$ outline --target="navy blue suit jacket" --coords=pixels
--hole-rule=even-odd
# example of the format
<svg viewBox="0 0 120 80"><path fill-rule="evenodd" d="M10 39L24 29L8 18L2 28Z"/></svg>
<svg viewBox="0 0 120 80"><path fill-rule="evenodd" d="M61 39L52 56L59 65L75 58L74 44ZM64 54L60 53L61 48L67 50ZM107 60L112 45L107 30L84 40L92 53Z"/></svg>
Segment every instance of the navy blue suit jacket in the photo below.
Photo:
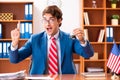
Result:
<svg viewBox="0 0 120 80"><path fill-rule="evenodd" d="M25 44L24 46L19 49L15 50L16 51L11 51L9 46L9 54L10 62L15 63L17 63L32 55L32 64L30 70L30 74L45 74L45 72L47 68L47 36L46 32L41 32L43 33L36 34L31 37ZM87 43L88 44L84 47L80 45L80 41L79 40L70 38L70 35L65 33L61 31L60 30L59 36L61 52L61 70L62 74L72 74L76 73L74 64L73 63L73 53L79 54L79 55L84 57L87 58L91 57L93 54L94 53L93 50L92 46L91 46L88 41Z"/></svg>

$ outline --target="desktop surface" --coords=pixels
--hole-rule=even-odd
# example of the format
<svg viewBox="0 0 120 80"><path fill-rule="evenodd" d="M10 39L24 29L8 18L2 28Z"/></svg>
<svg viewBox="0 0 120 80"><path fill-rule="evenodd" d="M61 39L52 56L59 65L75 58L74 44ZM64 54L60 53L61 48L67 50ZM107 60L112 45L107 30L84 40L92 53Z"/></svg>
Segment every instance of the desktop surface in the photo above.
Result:
<svg viewBox="0 0 120 80"><path fill-rule="evenodd" d="M26 79L25 80L33 79L32 80L34 79L41 80L111 80L111 74L107 74L103 77L104 76L100 77L96 76L92 77L94 76L90 77L86 77L80 74L65 74L61 75L27 75ZM40 79L40 78L41 78L42 79Z"/></svg>

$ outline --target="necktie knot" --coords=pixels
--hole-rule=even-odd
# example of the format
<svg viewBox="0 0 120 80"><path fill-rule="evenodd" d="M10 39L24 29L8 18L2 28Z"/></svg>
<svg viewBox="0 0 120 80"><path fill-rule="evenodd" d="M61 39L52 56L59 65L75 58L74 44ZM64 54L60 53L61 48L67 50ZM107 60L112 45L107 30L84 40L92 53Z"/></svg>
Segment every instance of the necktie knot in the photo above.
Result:
<svg viewBox="0 0 120 80"><path fill-rule="evenodd" d="M55 40L55 37L52 37L49 39L54 40Z"/></svg>

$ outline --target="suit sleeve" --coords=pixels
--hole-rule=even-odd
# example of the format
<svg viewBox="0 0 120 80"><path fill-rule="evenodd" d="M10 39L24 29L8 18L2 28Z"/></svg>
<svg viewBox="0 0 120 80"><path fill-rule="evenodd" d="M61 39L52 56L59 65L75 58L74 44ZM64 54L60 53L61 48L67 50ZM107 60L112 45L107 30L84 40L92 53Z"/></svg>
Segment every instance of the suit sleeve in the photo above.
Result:
<svg viewBox="0 0 120 80"><path fill-rule="evenodd" d="M19 49L14 50L16 51L12 51L10 47L8 48L9 50L9 58L11 63L17 63L21 61L30 56L32 51L31 46L31 39L30 39L25 43L26 44Z"/></svg>
<svg viewBox="0 0 120 80"><path fill-rule="evenodd" d="M85 58L89 58L89 57L93 56L94 52L92 45L87 41L87 45L85 46L81 46L80 42L77 40L75 40L74 47L75 53L79 54L80 55Z"/></svg>

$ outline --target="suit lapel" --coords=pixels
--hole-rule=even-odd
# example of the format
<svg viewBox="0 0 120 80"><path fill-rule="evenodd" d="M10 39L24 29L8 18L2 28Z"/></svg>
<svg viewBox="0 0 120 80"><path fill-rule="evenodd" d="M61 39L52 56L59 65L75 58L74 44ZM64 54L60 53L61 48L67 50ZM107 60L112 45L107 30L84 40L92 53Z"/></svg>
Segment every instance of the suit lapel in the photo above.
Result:
<svg viewBox="0 0 120 80"><path fill-rule="evenodd" d="M65 45L66 43L65 44L65 39L63 34L60 30L60 36L59 34L60 38L60 43L61 55L61 66L64 58Z"/></svg>
<svg viewBox="0 0 120 80"><path fill-rule="evenodd" d="M43 59L44 63L44 66L43 66L45 70L47 59L47 37L45 32L44 35L41 39L41 43L40 46L41 44L41 49L39 49L43 51L41 51L42 53L43 57L44 61Z"/></svg>

